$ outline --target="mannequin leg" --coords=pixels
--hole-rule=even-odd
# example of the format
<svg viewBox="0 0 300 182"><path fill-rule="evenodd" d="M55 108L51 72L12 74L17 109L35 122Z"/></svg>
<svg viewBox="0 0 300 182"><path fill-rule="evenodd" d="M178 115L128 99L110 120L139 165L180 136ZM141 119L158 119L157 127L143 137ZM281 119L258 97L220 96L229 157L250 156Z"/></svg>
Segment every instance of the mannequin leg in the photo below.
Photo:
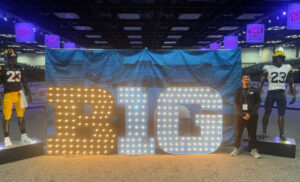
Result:
<svg viewBox="0 0 300 182"><path fill-rule="evenodd" d="M284 135L284 116L278 116L278 124L280 135L280 139L283 140L287 140L287 139Z"/></svg>
<svg viewBox="0 0 300 182"><path fill-rule="evenodd" d="M267 135L267 127L270 114L271 113L265 113L262 120L263 132L263 140Z"/></svg>
<svg viewBox="0 0 300 182"><path fill-rule="evenodd" d="M2 129L3 127L4 137L9 137L9 120L5 120L3 117Z"/></svg>
<svg viewBox="0 0 300 182"><path fill-rule="evenodd" d="M19 129L21 133L22 134L26 133L26 127L24 117L18 117L18 123Z"/></svg>

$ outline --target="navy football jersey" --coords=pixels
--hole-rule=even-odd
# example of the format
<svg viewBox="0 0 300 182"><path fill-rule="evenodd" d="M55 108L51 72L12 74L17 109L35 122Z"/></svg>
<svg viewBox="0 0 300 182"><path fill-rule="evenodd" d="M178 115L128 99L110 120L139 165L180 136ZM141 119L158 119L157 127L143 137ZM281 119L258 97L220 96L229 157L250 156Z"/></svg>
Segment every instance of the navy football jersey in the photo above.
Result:
<svg viewBox="0 0 300 182"><path fill-rule="evenodd" d="M21 90L20 81L21 83L22 73L24 72L22 67L18 66L2 66L1 68L0 66L1 72L2 82L4 86L4 93L11 92L13 92Z"/></svg>

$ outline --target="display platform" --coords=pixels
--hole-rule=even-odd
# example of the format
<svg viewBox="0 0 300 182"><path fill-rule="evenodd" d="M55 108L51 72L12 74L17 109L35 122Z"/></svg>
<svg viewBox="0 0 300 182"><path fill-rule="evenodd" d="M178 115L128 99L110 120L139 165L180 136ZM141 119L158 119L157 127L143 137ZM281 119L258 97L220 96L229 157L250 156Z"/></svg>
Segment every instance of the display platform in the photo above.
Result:
<svg viewBox="0 0 300 182"><path fill-rule="evenodd" d="M279 136L276 137L268 136L267 137L263 139L262 136L257 136L257 149L260 154L264 154L278 156L284 157L295 158L296 154L296 142L294 138L287 138L287 140L281 140ZM248 139L245 139L244 149L248 151Z"/></svg>
<svg viewBox="0 0 300 182"><path fill-rule="evenodd" d="M21 160L45 154L44 153L43 147L44 149L44 143L38 139L34 138L31 138L36 142L32 144L27 144L20 141L12 141L13 145L12 147L4 147L4 143L0 143L0 164Z"/></svg>

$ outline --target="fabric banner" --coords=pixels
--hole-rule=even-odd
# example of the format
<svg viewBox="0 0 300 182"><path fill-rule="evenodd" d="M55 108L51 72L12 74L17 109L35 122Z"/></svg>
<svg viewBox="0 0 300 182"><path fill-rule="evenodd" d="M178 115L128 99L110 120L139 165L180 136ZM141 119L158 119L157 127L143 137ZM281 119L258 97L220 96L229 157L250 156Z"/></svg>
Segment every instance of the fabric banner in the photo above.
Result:
<svg viewBox="0 0 300 182"><path fill-rule="evenodd" d="M76 49L72 50L56 49L46 49L46 83L47 87L56 86L87 87L96 87L108 89L114 96L117 100L117 88L122 86L135 87L144 87L148 95L148 105L149 111L148 118L149 126L155 122L153 117L157 104L158 96L164 88L171 87L209 87L215 89L222 97L223 106L222 110L223 114L223 142L228 143L232 142L234 133L233 126L233 116L234 112L233 105L233 97L235 90L241 86L241 54L240 50L208 50L204 51L196 50L150 50L146 49L140 50L118 50L114 49L102 50L84 50ZM55 134L55 112L53 104L47 104L47 117L48 135L51 136ZM187 105L192 120L195 114L201 112L201 107L195 107L195 105ZM155 136L155 126L149 127L148 136Z"/></svg>

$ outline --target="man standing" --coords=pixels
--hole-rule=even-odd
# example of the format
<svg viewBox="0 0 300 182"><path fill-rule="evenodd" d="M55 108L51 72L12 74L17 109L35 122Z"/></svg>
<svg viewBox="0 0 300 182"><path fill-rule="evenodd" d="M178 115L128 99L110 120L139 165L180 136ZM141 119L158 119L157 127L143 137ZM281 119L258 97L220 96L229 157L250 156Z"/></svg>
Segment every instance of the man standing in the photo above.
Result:
<svg viewBox="0 0 300 182"><path fill-rule="evenodd" d="M0 74L2 82L4 86L3 110L3 117L4 117L3 121L4 141L5 147L11 147L12 143L9 136L9 121L11 117L13 106L14 103L15 105L18 119L18 123L21 134L21 141L27 143L33 143L33 141L27 136L26 131L24 116L25 108L27 104L25 100L26 100L20 84L22 82L24 87L25 93L28 97L30 103L31 101L31 97L29 88L27 85L27 81L24 76L24 69L17 65L17 55L13 49L6 49L2 54L7 64L4 66L0 67Z"/></svg>
<svg viewBox="0 0 300 182"><path fill-rule="evenodd" d="M261 157L258 153L256 149L256 132L257 128L258 116L257 111L260 105L261 99L258 90L250 85L251 81L250 76L243 73L241 83L242 81L242 87L236 90L234 97L234 107L236 112L235 115L235 130L234 149L230 155L234 156L238 156L242 149L241 145L240 147L241 138L244 128L246 127L250 138L249 143L249 147L251 151L252 156L257 159Z"/></svg>
<svg viewBox="0 0 300 182"><path fill-rule="evenodd" d="M265 113L263 117L262 123L263 127L263 138L265 138L267 134L267 128L269 117L272 111L272 108L275 102L277 103L278 113L278 124L280 136L280 140L286 140L286 137L284 135L284 118L286 106L285 85L285 81L288 80L290 91L292 95L292 99L289 104L294 104L296 100L296 92L293 75L293 70L290 64L284 64L286 58L285 53L281 51L276 51L273 56L273 65L265 65L263 68L263 73L260 81L258 87L260 93L261 91L265 80L268 79L268 91L267 96L265 102Z"/></svg>

